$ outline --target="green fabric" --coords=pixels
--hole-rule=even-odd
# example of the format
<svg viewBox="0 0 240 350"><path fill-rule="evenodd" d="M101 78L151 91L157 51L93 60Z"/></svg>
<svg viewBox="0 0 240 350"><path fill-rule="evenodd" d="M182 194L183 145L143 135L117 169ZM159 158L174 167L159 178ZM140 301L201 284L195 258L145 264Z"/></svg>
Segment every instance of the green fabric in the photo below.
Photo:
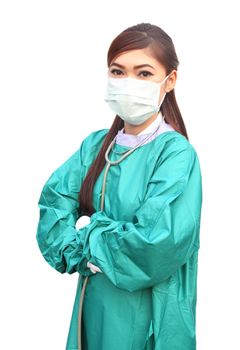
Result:
<svg viewBox="0 0 240 350"><path fill-rule="evenodd" d="M39 200L40 216L37 231L37 241L43 256L52 267L62 273L79 273L83 276L78 283L66 347L67 350L77 349L78 308L84 276L89 276L84 299L82 332L83 350L196 350L196 337L195 326L197 291L197 275L200 223L202 200L202 189L201 172L197 154L193 146L177 131L164 132L151 141L138 148L120 163L110 167L107 177L104 210L100 211L101 189L105 167L95 183L93 197L94 213L89 224L76 231L75 224L78 218L78 192L83 180L100 149L108 129L103 129L90 133L83 141L79 149L51 174L44 186ZM86 265L88 260L102 269L102 273L93 274ZM114 149L119 152L131 148L115 144ZM119 156L111 151L110 160L116 160Z"/></svg>

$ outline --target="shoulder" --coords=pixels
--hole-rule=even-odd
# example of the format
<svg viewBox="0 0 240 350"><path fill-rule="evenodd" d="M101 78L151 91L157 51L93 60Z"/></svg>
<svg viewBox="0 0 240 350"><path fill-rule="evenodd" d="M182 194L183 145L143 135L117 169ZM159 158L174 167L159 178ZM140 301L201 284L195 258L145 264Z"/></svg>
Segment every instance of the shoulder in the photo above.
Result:
<svg viewBox="0 0 240 350"><path fill-rule="evenodd" d="M189 158L189 156L196 157L197 153L195 147L191 144L187 138L178 132L176 131L170 131L162 134L162 136L159 140L157 147L159 147L160 151L159 156L163 159L183 153Z"/></svg>
<svg viewBox="0 0 240 350"><path fill-rule="evenodd" d="M151 191L151 195L160 189L161 193L165 193L170 198L174 192L174 194L183 192L189 182L197 184L200 178L200 173L198 165L198 161L195 160L197 155L195 149L189 141L181 134L175 131L165 133L159 138L154 150L157 154L157 160L154 166L154 170L151 177L150 183L155 185L154 186ZM156 184L160 184L160 186L155 186Z"/></svg>
<svg viewBox="0 0 240 350"><path fill-rule="evenodd" d="M94 147L99 146L99 143L102 143L109 130L110 129L98 129L100 130L96 130L87 135L83 140L83 142L82 142L84 146L89 148L90 147Z"/></svg>
<svg viewBox="0 0 240 350"><path fill-rule="evenodd" d="M77 183L81 176L82 167L85 163L92 162L92 160L95 156L100 148L105 136L110 129L101 129L92 132L85 137L78 148L74 152L70 154L68 158L66 159L60 164L55 168L48 178L45 185L52 186L60 186L59 179L63 179L63 182L73 187L77 192L78 186L74 185Z"/></svg>
<svg viewBox="0 0 240 350"><path fill-rule="evenodd" d="M79 151L80 153L80 157L82 161L83 164L88 165L93 162L100 150L106 136L109 131L109 129L101 129L93 131L86 136L81 143Z"/></svg>
<svg viewBox="0 0 240 350"><path fill-rule="evenodd" d="M91 157L93 152L100 147L101 143L103 142L104 138L108 131L108 129L99 129L101 130L97 130L90 133L85 137L84 137L79 146L58 168L53 171L58 174L62 172L73 171L75 170L73 169L80 169L83 162L85 158Z"/></svg>
<svg viewBox="0 0 240 350"><path fill-rule="evenodd" d="M155 168L156 173L165 173L170 178L176 176L183 179L187 177L193 170L196 175L197 173L201 174L201 171L198 156L195 148L189 141L185 136L176 131L171 131L165 133L161 136L156 144L155 149L157 156Z"/></svg>
<svg viewBox="0 0 240 350"><path fill-rule="evenodd" d="M92 154L93 152L95 153L99 151L109 130L110 129L101 129L93 131L86 136L81 143L80 148L80 152L82 157Z"/></svg>

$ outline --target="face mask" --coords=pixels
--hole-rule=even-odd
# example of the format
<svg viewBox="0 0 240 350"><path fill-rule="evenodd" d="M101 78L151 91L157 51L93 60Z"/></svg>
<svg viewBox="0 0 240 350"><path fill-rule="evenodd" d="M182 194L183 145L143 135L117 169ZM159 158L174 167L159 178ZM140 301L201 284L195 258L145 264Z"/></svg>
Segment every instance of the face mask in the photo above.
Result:
<svg viewBox="0 0 240 350"><path fill-rule="evenodd" d="M171 73L162 81L163 82L158 83L150 81L137 79L138 78L108 78L107 87L105 96L104 100L108 103L111 109L122 119L126 121L130 124L136 125L140 125L156 113L160 111L161 106L165 97L166 93L164 95L159 105L158 102L161 86L167 79Z"/></svg>

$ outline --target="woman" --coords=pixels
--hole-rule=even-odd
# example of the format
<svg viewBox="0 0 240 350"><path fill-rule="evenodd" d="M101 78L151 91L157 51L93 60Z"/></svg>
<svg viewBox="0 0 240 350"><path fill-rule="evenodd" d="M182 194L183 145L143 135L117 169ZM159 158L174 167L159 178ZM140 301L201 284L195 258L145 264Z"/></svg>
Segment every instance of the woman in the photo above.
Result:
<svg viewBox="0 0 240 350"><path fill-rule="evenodd" d="M40 216L37 232L37 239L41 252L48 263L60 273L80 273L66 347L66 349L103 350L196 350L196 337L195 326L197 286L197 272L202 195L201 173L197 153L189 141L186 129L175 98L174 89L177 77L178 59L171 38L159 27L144 22L126 29L113 40L108 51L108 81L105 99L116 115L111 128L93 131L83 140L79 149L57 169L52 173L44 186L39 200ZM76 223L81 216L90 216L90 223L77 230Z"/></svg>

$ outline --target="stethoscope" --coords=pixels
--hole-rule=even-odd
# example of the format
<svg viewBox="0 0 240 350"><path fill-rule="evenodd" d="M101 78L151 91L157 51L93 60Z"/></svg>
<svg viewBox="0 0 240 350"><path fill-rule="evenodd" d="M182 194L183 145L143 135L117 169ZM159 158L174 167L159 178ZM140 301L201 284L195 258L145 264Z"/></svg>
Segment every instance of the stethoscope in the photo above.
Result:
<svg viewBox="0 0 240 350"><path fill-rule="evenodd" d="M117 152L113 150L113 147L115 143L117 136L117 134L114 138L109 145L105 153L105 158L107 163L104 174L102 188L101 203L100 207L102 212L104 205L105 191L106 185L106 181L108 172L111 165L116 165L120 163L122 161L139 147L143 144L159 130L165 118L162 115L162 118L159 124L152 134L151 133L139 143L130 149L126 151L122 152ZM78 318L78 350L82 350L81 341L81 329L83 301L84 299L85 291L89 276L86 276L85 280L84 280L81 294L79 303ZM117 154L122 154L122 156L118 159L114 161L109 160L109 155L110 151ZM83 276L79 274L79 282L82 277Z"/></svg>

